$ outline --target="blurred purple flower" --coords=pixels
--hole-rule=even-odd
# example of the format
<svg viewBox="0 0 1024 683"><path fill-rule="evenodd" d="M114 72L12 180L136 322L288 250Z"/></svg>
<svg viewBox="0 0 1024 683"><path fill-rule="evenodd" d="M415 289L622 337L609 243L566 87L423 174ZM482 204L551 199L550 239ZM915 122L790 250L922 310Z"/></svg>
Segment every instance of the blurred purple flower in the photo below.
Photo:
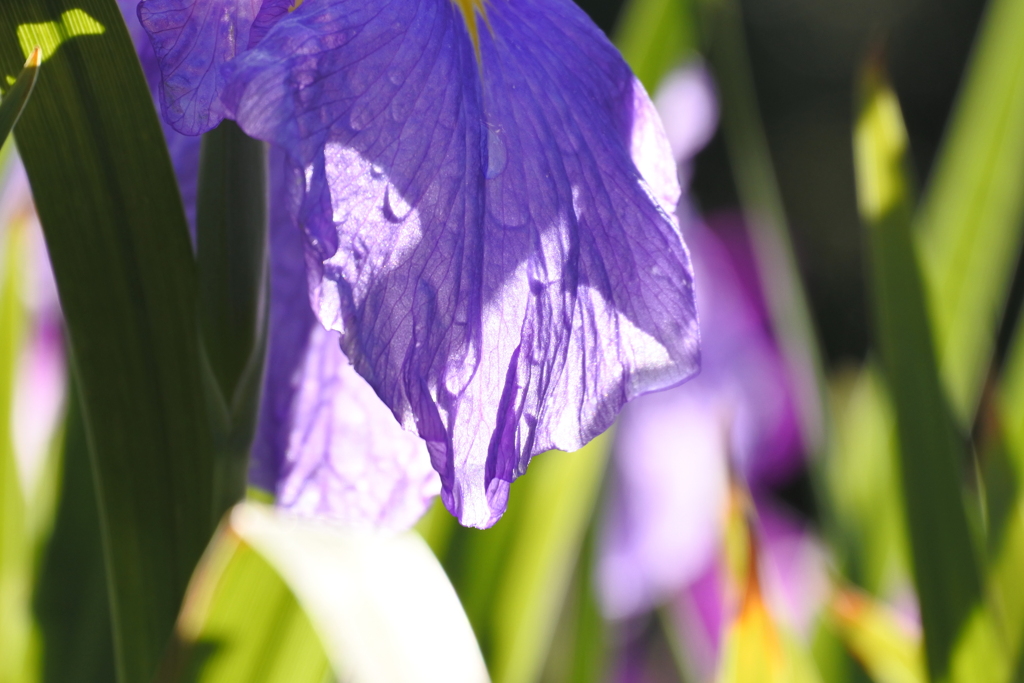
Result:
<svg viewBox="0 0 1024 683"><path fill-rule="evenodd" d="M759 551L758 580L770 613L775 621L789 632L808 642L816 619L829 597L831 586L826 569L826 555L823 547L803 521L764 498L756 507L755 532ZM718 553L711 558L698 577L673 597L670 608L681 637L680 646L683 650L690 677L697 681L714 681L728 628L741 609L742 594L729 584L722 554Z"/></svg>
<svg viewBox="0 0 1024 683"><path fill-rule="evenodd" d="M681 387L639 398L623 410L616 440L611 488L597 573L604 609L614 619L640 614L671 598L701 575L717 554L731 467L754 489L788 476L799 463L800 449L792 395L779 351L773 340L742 223L734 217L717 220L713 231L696 221L686 221L698 284L697 305L703 335L703 365L701 375ZM670 75L656 98L686 175L688 159L713 133L717 115L712 84L699 64Z"/></svg>
<svg viewBox="0 0 1024 683"><path fill-rule="evenodd" d="M664 132L648 97L608 40L570 0L521 0L515 3L447 0L144 0L137 12L150 35L163 75L161 98L165 117L178 131L194 134L210 129L224 116L235 118L248 134L281 146L301 172L300 224L304 230L313 310L327 329L336 331L355 368L404 425L425 439L448 508L465 524L486 528L503 514L510 485L535 454L554 447L574 451L609 426L622 406L639 394L676 385L697 371L699 351L689 258L673 214L680 190Z"/></svg>
<svg viewBox="0 0 1024 683"><path fill-rule="evenodd" d="M737 273L737 259L711 230L695 225L687 235L699 284L697 302L703 333L703 366L701 375L680 388L640 398L623 411L616 439L612 483L599 571L604 607L610 616L621 617L641 613L670 597L697 577L718 551L730 466L756 491L768 483L785 479L799 463L800 450L792 398L780 356L766 326L763 310ZM740 241L733 249L740 254L746 252ZM725 232L731 239L738 240L742 235Z"/></svg>
<svg viewBox="0 0 1024 683"><path fill-rule="evenodd" d="M8 163L0 194L0 241L5 249L20 248L21 280L17 285L26 325L24 338L20 340L9 414L0 418L10 421L10 435L22 488L27 497L33 495L48 456L62 416L67 388L67 372L63 338L62 317L44 240L26 174L20 160L16 157ZM15 230L21 234L15 240Z"/></svg>

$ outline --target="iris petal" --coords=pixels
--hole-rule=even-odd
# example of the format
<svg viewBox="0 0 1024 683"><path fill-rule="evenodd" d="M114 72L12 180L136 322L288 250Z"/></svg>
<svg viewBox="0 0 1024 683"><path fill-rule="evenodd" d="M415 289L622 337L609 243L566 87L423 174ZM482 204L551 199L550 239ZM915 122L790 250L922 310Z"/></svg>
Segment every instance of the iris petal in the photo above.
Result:
<svg viewBox="0 0 1024 683"><path fill-rule="evenodd" d="M489 2L478 61L461 11L448 0L308 0L272 28L256 47L225 66L223 104L249 134L279 144L306 170L302 214L312 272L313 301L323 325L342 333L343 347L357 369L402 421L426 440L449 509L466 525L489 527L504 511L509 484L525 470L532 455L551 448L574 450L608 427L623 404L639 394L679 383L695 372L700 358L689 257L670 211L680 196L671 153L648 97L604 35L568 0Z"/></svg>
<svg viewBox="0 0 1024 683"><path fill-rule="evenodd" d="M289 191L294 185L283 155L277 149L271 155L273 197L271 231L271 309L269 349L263 400L250 471L250 482L275 493L278 506L305 515L327 517L358 526L404 529L416 522L439 491L439 483L422 440L404 429L342 354L338 333L325 330L318 322L309 305L303 239L295 220Z"/></svg>
<svg viewBox="0 0 1024 683"><path fill-rule="evenodd" d="M249 47L250 32L263 0L146 0L137 7L139 20L149 34L162 74L161 104L165 120L179 132L188 135L197 135L215 127L222 118L218 98L223 86L221 66Z"/></svg>

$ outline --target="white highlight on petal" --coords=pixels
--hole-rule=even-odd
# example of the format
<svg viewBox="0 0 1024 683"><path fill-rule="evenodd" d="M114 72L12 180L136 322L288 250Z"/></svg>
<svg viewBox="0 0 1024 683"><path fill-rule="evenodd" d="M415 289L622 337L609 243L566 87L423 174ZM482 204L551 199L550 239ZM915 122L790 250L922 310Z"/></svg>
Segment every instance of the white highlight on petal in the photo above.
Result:
<svg viewBox="0 0 1024 683"><path fill-rule="evenodd" d="M634 115L631 144L631 156L651 192L667 215L674 217L675 211L681 195L681 191L676 168L668 138L659 115L640 81L634 78L633 89L633 109Z"/></svg>

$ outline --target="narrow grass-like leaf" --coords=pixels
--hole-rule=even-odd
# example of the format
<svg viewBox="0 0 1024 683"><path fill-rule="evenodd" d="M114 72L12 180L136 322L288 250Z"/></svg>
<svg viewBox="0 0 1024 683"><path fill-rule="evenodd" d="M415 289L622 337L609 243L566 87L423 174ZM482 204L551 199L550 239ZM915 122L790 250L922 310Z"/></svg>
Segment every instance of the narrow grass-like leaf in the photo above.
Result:
<svg viewBox="0 0 1024 683"><path fill-rule="evenodd" d="M268 562L229 527L216 536L193 577L176 630L177 640L157 679L158 683L323 683L330 680L330 665L319 638L292 591Z"/></svg>
<svg viewBox="0 0 1024 683"><path fill-rule="evenodd" d="M944 680L954 672L954 650L961 639L971 637L970 624L982 601L982 584L961 493L958 475L967 455L945 402L938 372L918 260L911 234L913 198L906 167L907 139L897 99L884 80L880 67L873 65L864 71L854 137L854 154L859 206L869 237L876 342L896 416L902 486L914 576L919 598L929 674L933 680ZM980 670L975 681L990 680L991 671Z"/></svg>
<svg viewBox="0 0 1024 683"><path fill-rule="evenodd" d="M599 515L594 515L575 569L540 680L543 683L599 683L605 680L611 662L609 629L598 605L594 577L597 545L596 541Z"/></svg>
<svg viewBox="0 0 1024 683"><path fill-rule="evenodd" d="M927 683L927 678L920 636L914 633L911 626L901 622L893 612L867 595L851 589L842 589L837 591L830 606L831 615L845 644L870 674L874 683Z"/></svg>
<svg viewBox="0 0 1024 683"><path fill-rule="evenodd" d="M397 534L350 530L327 523L283 515L266 506L246 502L234 508L229 518L229 531L259 553L287 583L317 631L338 680L354 683L487 683L486 669L471 627L454 590L437 559L422 539L413 533Z"/></svg>
<svg viewBox="0 0 1024 683"><path fill-rule="evenodd" d="M593 514L610 447L610 435L602 435L576 453L548 452L535 457L527 474L520 478L512 489L507 512L495 527L483 531L456 526L449 515L431 518L423 526L434 549L445 551L440 555L479 640L494 680L503 683L533 683L541 675L568 598L573 573L577 570L582 543Z"/></svg>
<svg viewBox="0 0 1024 683"><path fill-rule="evenodd" d="M5 0L0 6L0 75L17 73L33 46L42 46L44 63L35 89L15 132L36 200L60 296L97 487L111 598L119 680L123 683L150 683L169 637L191 573L222 513L212 499L212 461L200 366L194 267L183 211L159 123L132 44L115 0Z"/></svg>
<svg viewBox="0 0 1024 683"><path fill-rule="evenodd" d="M204 352L213 379L207 385L211 414L220 418L215 424L216 474L214 494L225 509L244 498L249 450L255 431L265 355L268 295L267 242L267 176L265 143L248 138L233 121L225 121L203 136L199 176L196 220L200 326Z"/></svg>
<svg viewBox="0 0 1024 683"><path fill-rule="evenodd" d="M30 588L32 563L25 497L19 479L12 432L11 409L14 396L16 370L25 335L26 317L20 289L24 280L25 226L21 220L9 226L0 226L0 252L4 256L0 271L0 681L24 681L29 672L31 632Z"/></svg>
<svg viewBox="0 0 1024 683"><path fill-rule="evenodd" d="M4 144L17 122L34 88L42 58L42 51L41 47L35 47L29 55L21 72L11 85L6 89L0 102L0 145Z"/></svg>
<svg viewBox="0 0 1024 683"><path fill-rule="evenodd" d="M1024 3L1020 0L992 0L988 6L933 176L924 195L916 223L941 374L954 414L965 428L971 427L993 352L996 334L1020 251L1024 209L1024 40Z"/></svg>
<svg viewBox="0 0 1024 683"><path fill-rule="evenodd" d="M1014 332L998 388L996 406L999 428L997 448L1002 449L991 460L998 464L1002 460L1006 468L992 476L1010 494L1004 517L997 526L990 525L990 559L989 588L1013 658L1024 668L1024 593L1020 587L1021 572L1024 565L1024 318Z"/></svg>
<svg viewBox="0 0 1024 683"><path fill-rule="evenodd" d="M834 377L832 384L832 413L835 417L829 454L823 465L832 508L835 513L835 530L839 533L830 540L839 554L844 576L873 593L886 595L899 588L909 577L909 553L900 485L897 443L893 410L885 385L875 364L871 362L857 372Z"/></svg>
<svg viewBox="0 0 1024 683"><path fill-rule="evenodd" d="M706 30L711 40L710 58L722 102L722 124L732 169L757 258L758 274L771 313L775 335L779 340L795 390L802 438L807 451L816 455L824 448L827 425L822 409L826 402L820 352L789 234L789 228L756 99L739 4L736 0L718 0L707 4L710 10Z"/></svg>
<svg viewBox="0 0 1024 683"><path fill-rule="evenodd" d="M696 34L692 13L691 0L628 0L623 7L621 16L617 23L614 41L633 71L649 93L653 95L658 85L667 72L680 63L696 49Z"/></svg>
<svg viewBox="0 0 1024 683"><path fill-rule="evenodd" d="M1009 459L1019 480L1024 484L1024 317L1022 317L1014 332L1000 381L998 396L998 405L1002 435L1008 449Z"/></svg>
<svg viewBox="0 0 1024 683"><path fill-rule="evenodd" d="M550 452L540 456L532 463L531 472L518 481L521 513L501 567L501 575L495 591L490 616L491 670L496 683L531 683L537 679L548 655L551 643L602 482L610 444L610 436L606 433L575 453Z"/></svg>

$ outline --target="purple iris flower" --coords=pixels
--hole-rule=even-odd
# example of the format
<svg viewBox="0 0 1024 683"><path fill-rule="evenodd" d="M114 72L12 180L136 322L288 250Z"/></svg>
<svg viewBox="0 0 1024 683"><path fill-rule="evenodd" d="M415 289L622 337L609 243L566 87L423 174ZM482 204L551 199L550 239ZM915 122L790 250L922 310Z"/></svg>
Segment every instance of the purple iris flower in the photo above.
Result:
<svg viewBox="0 0 1024 683"><path fill-rule="evenodd" d="M399 421L424 439L447 506L466 525L489 527L503 514L510 485L536 453L553 448L576 450L610 425L624 403L644 393L676 385L695 373L700 358L691 264L673 213L681 192L669 147L652 103L612 45L571 0L143 0L138 9L163 73L161 100L165 119L181 133L200 134L225 117L234 118L249 135L279 145L298 180L297 207L313 310L325 328L338 334L344 354Z"/></svg>

